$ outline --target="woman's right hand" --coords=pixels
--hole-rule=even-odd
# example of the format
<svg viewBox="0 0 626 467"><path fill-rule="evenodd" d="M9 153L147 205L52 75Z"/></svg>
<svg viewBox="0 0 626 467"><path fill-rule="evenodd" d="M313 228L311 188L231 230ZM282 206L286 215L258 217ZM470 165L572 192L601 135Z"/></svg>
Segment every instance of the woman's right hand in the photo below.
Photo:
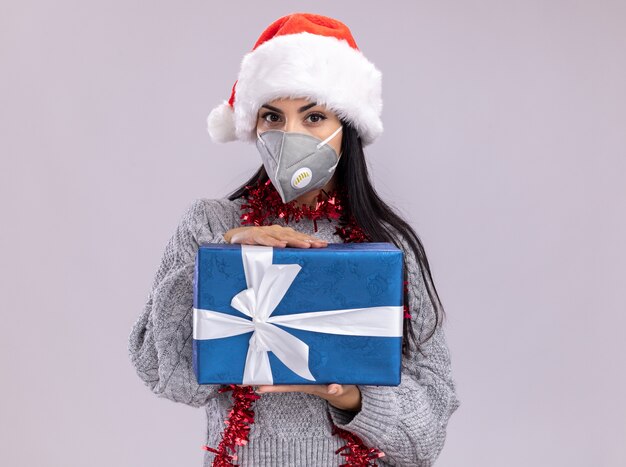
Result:
<svg viewBox="0 0 626 467"><path fill-rule="evenodd" d="M297 247L301 248L318 247L323 247L327 246L328 242L319 238L299 232L290 227L285 227L277 225L269 226L245 226L232 229L222 235L227 243L233 243L253 245L261 245L275 247Z"/></svg>

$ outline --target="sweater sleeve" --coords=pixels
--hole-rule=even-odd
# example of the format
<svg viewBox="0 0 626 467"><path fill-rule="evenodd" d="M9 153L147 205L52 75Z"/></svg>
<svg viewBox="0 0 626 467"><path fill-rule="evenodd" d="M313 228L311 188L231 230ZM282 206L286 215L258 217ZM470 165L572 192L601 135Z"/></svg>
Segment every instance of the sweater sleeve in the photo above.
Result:
<svg viewBox="0 0 626 467"><path fill-rule="evenodd" d="M174 233L167 243L149 295L142 312L132 328L128 344L129 355L138 375L157 396L196 407L204 406L210 398L216 396L219 385L198 385L192 365L192 331L193 285L196 254L200 243L225 243L222 234L226 227L222 225L213 232L209 223L209 216L216 216L223 222L224 217L214 211L212 201L198 199L191 204L182 217Z"/></svg>
<svg viewBox="0 0 626 467"><path fill-rule="evenodd" d="M439 324L432 337L421 346L423 354L413 351L408 358L403 356L401 384L396 387L374 386L360 386L362 404L359 412L348 412L329 405L330 414L336 425L357 435L370 447L376 447L384 452L385 456L379 460L382 465L427 467L433 465L444 445L448 421L452 414L461 404L456 395L455 383L451 375L451 364L450 355L442 328ZM408 292L412 326L420 342L431 332L435 317L435 310L426 290L419 266L410 248L402 241L407 266L409 286Z"/></svg>

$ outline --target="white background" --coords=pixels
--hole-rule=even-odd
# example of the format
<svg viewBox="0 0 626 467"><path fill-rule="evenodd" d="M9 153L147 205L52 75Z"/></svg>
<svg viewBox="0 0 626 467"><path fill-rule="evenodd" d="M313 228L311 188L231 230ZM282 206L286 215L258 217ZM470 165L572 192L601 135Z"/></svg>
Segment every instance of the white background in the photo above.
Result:
<svg viewBox="0 0 626 467"><path fill-rule="evenodd" d="M448 318L445 324L461 406L449 421L447 441L437 466L523 467L532 466L595 467L626 465L625 289L626 239L626 4L622 1L509 1L311 2L39 1L19 0L0 3L0 171L2 287L0 464L8 466L200 466L205 426L204 411L155 397L136 375L127 355L127 337L145 302L162 251L185 209L194 199L223 197L244 182L261 163L254 146L238 143L215 145L208 138L205 119L211 109L229 97L241 60L267 24L295 9L336 17L349 25L362 52L382 70L385 134L366 151L377 190L411 222L423 241Z"/></svg>

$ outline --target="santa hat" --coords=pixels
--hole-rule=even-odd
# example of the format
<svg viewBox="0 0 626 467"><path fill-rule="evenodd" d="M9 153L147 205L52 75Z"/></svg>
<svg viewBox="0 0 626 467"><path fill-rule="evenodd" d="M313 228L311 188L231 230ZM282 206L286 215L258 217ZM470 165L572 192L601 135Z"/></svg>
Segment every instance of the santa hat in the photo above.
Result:
<svg viewBox="0 0 626 467"><path fill-rule="evenodd" d="M230 99L212 110L207 118L208 132L214 142L225 142L237 140L254 142L256 138L257 113L261 106L273 100L283 98L306 98L335 112L338 117L351 123L361 137L363 145L371 144L383 131L382 121L381 72L360 52L348 27L340 21L324 16L306 13L294 13L275 20L261 35L251 51L244 56L238 78L233 87Z"/></svg>

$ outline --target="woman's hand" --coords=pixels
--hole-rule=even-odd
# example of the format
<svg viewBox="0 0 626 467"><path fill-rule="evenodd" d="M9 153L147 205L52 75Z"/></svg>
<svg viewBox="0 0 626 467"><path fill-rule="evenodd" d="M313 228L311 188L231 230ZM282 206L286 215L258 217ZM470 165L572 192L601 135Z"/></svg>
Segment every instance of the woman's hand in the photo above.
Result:
<svg viewBox="0 0 626 467"><path fill-rule="evenodd" d="M316 237L298 232L290 227L285 227L277 225L269 226L245 226L232 229L222 235L227 243L232 243L254 245L261 245L275 247L287 247L287 246L304 248L315 247L323 247L327 246L327 242Z"/></svg>
<svg viewBox="0 0 626 467"><path fill-rule="evenodd" d="M258 394L270 393L293 392L302 392L316 395L328 401L330 404L339 409L351 411L360 411L361 407L361 394L359 388L355 385L347 385L331 384L329 385L266 385L258 386L256 390Z"/></svg>

